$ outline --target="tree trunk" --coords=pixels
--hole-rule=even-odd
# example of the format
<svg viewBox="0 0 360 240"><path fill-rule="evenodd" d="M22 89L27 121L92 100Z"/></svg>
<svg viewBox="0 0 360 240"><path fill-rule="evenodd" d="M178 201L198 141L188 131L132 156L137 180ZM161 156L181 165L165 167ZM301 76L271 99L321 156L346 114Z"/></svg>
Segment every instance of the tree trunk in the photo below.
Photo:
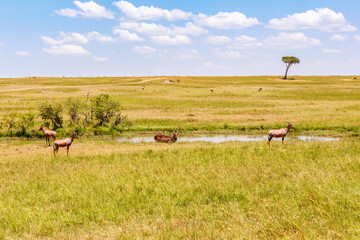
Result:
<svg viewBox="0 0 360 240"><path fill-rule="evenodd" d="M291 65L292 64L288 64L286 68L285 77L284 75L283 79L287 79L287 74L289 69Z"/></svg>

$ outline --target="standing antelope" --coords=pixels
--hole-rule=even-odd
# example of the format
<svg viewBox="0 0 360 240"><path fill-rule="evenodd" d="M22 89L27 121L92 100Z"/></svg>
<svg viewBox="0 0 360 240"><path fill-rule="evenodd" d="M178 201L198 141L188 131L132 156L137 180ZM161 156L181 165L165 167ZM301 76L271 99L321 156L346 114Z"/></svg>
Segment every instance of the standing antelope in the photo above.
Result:
<svg viewBox="0 0 360 240"><path fill-rule="evenodd" d="M76 138L78 139L77 133L73 131L73 132L70 138L60 139L62 140L57 140L55 141L53 147L54 155L55 157L55 152L59 157L58 149L59 151L59 147L67 147L67 155L68 157L69 148L71 145L75 137Z"/></svg>
<svg viewBox="0 0 360 240"><path fill-rule="evenodd" d="M172 143L177 141L178 137L179 131L175 132L173 130L173 135L172 137L163 135L162 134L158 134L154 136L155 141L158 142Z"/></svg>
<svg viewBox="0 0 360 240"><path fill-rule="evenodd" d="M45 129L43 125L41 125L41 126L38 130L38 131L42 131L44 133L46 140L46 144L49 143L48 147L49 145L50 147L50 137L52 137L55 141L56 139L56 132L54 131Z"/></svg>
<svg viewBox="0 0 360 240"><path fill-rule="evenodd" d="M288 126L285 128L271 130L269 131L268 142L267 141L269 148L270 146L270 141L271 141L273 137L278 138L282 137L282 144L284 144L284 139L287 134L288 133L290 129L295 129L293 125L289 122L287 120Z"/></svg>

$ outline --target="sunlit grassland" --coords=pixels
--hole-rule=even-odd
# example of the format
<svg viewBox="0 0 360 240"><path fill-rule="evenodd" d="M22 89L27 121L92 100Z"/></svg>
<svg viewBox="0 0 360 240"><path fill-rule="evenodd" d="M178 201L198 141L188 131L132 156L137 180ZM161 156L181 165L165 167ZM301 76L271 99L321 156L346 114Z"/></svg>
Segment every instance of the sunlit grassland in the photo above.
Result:
<svg viewBox="0 0 360 240"><path fill-rule="evenodd" d="M292 239L356 239L360 237L360 144L357 138L344 138L337 142L288 142L283 146L278 142L274 142L271 150L266 147L266 142L212 144L208 143L190 143L160 144L152 143L132 144L91 138L76 140L70 150L70 158L65 158L65 150L61 149L61 158L52 158L51 148L44 146L44 142L17 140L12 141L0 140L1 153L0 165L0 236L15 239L123 239L145 238L178 239L190 238L203 239L232 239L236 238L257 239L287 238Z"/></svg>
<svg viewBox="0 0 360 240"><path fill-rule="evenodd" d="M85 101L85 94L90 93L90 97L102 93L107 93L120 101L123 107L123 111L134 124L130 131L161 130L177 128L184 130L217 130L226 128L237 130L241 129L266 128L283 126L285 121L291 121L298 130L318 130L324 129L359 132L360 106L360 77L348 76L316 76L312 77L294 76L295 80L284 80L269 76L254 77L171 77L79 78L0 79L0 118L13 111L18 112L32 111L36 113L39 103L45 100L63 102L69 97L77 97ZM210 88L214 88L214 93L210 93ZM140 89L144 84L145 90ZM260 86L263 90L258 92ZM42 122L38 117L37 122Z"/></svg>

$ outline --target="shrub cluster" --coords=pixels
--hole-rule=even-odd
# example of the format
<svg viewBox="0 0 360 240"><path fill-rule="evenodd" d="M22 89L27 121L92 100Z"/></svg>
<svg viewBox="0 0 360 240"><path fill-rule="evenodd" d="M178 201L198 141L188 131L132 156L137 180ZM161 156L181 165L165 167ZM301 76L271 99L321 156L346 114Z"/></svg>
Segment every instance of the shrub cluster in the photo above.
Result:
<svg viewBox="0 0 360 240"><path fill-rule="evenodd" d="M38 116L42 119L41 124L45 124L45 127L54 129L60 132L66 132L64 125L73 129L76 129L80 134L88 131L92 131L96 134L105 134L103 133L115 134L122 131L123 128L132 126L132 124L127 117L121 113L121 106L119 102L113 99L107 94L101 94L90 99L90 102L84 102L77 98L68 98L64 104L58 103L52 103L47 101L40 103L38 110L39 111ZM29 112L24 114L20 114L13 112L4 117L2 122L0 122L0 135L12 137L17 136L23 136L27 137L34 136L39 136L40 133L34 127L34 123L36 114ZM64 118L65 114L69 118ZM68 119L68 121L63 120Z"/></svg>

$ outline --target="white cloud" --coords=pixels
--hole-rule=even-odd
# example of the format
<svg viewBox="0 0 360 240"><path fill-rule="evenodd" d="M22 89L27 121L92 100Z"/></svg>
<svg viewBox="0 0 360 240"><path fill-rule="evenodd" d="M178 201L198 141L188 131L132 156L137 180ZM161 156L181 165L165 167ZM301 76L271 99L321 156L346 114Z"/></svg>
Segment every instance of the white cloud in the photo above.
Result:
<svg viewBox="0 0 360 240"><path fill-rule="evenodd" d="M31 54L29 52L25 51L16 51L15 55L16 54L18 56L30 56Z"/></svg>
<svg viewBox="0 0 360 240"><path fill-rule="evenodd" d="M141 34L152 35L200 35L208 32L207 30L201 27L197 26L190 22L186 23L185 27L181 27L173 25L171 27L167 27L160 24L152 23L148 23L140 22L142 23L132 22L121 22L119 26L114 30L118 29L123 30L121 29L131 30Z"/></svg>
<svg viewBox="0 0 360 240"><path fill-rule="evenodd" d="M86 35L89 40L95 40L99 42L104 43L115 42L115 39L110 36L104 35L101 34L95 31L93 31L86 34Z"/></svg>
<svg viewBox="0 0 360 240"><path fill-rule="evenodd" d="M341 51L337 49L333 49L323 48L320 50L324 53L331 54L337 54L341 53Z"/></svg>
<svg viewBox="0 0 360 240"><path fill-rule="evenodd" d="M360 35L355 35L354 38L355 39L359 41L360 41Z"/></svg>
<svg viewBox="0 0 360 240"><path fill-rule="evenodd" d="M344 41L348 38L347 37L346 35L334 34L330 39L334 41Z"/></svg>
<svg viewBox="0 0 360 240"><path fill-rule="evenodd" d="M104 62L109 61L109 59L105 57L101 57L93 56L93 59L96 61Z"/></svg>
<svg viewBox="0 0 360 240"><path fill-rule="evenodd" d="M145 46L134 46L132 49L133 52L139 54L147 55L154 54L156 51L156 49L143 45Z"/></svg>
<svg viewBox="0 0 360 240"><path fill-rule="evenodd" d="M0 42L0 46L3 46L3 44L4 43Z"/></svg>
<svg viewBox="0 0 360 240"><path fill-rule="evenodd" d="M69 32L70 33L59 32L60 36L58 39L54 39L46 36L41 36L41 37L44 42L45 43L49 45L53 45L72 44L86 44L89 42L87 38L83 35L79 33L75 33Z"/></svg>
<svg viewBox="0 0 360 240"><path fill-rule="evenodd" d="M72 9L68 8L65 9L55 10L55 13L59 15L66 16L72 18L79 16L79 17L88 18L92 18L99 19L103 18L110 19L114 19L115 17L113 12L98 4L93 1L86 2L74 1L73 3L77 6L79 10Z"/></svg>
<svg viewBox="0 0 360 240"><path fill-rule="evenodd" d="M322 45L321 44L320 40L314 38L310 38L306 36L302 32L299 32L295 33L280 33L276 36L272 36L265 39L264 42L267 46L278 48L296 49L313 47L318 46Z"/></svg>
<svg viewBox="0 0 360 240"><path fill-rule="evenodd" d="M120 39L124 41L130 42L134 42L143 41L145 40L138 35L139 34L129 32L129 30L114 29L114 34L118 34Z"/></svg>
<svg viewBox="0 0 360 240"><path fill-rule="evenodd" d="M189 19L192 14L178 9L171 10L171 11L152 6L148 7L149 6L143 6L135 7L132 3L125 1L121 1L117 2L112 3L119 9L120 9L123 15L128 18L139 21L142 20L151 20L164 19L169 21L184 20Z"/></svg>
<svg viewBox="0 0 360 240"><path fill-rule="evenodd" d="M225 58L234 59L241 58L242 56L242 54L238 51L232 51L234 50L226 51L222 51L219 49L215 49L215 51L214 55L221 58Z"/></svg>
<svg viewBox="0 0 360 240"><path fill-rule="evenodd" d="M43 51L47 52L48 54L56 56L59 55L88 55L91 53L85 49L81 46L73 45L60 45L58 46L52 46L48 48L44 48Z"/></svg>
<svg viewBox="0 0 360 240"><path fill-rule="evenodd" d="M200 59L201 57L199 55L198 51L194 49L185 49L178 51L172 56L172 60L185 60Z"/></svg>
<svg viewBox="0 0 360 240"><path fill-rule="evenodd" d="M337 13L330 9L326 8L317 8L316 11L310 10L304 13L297 13L293 14L281 19L274 18L269 21L268 27L279 30L294 30L313 29L317 29L323 31L328 31L337 30L347 32L358 30L349 24L342 13L340 12Z"/></svg>
<svg viewBox="0 0 360 240"><path fill-rule="evenodd" d="M220 45L225 44L231 42L231 38L230 38L226 36L208 36L206 40L206 42L207 42L211 44Z"/></svg>
<svg viewBox="0 0 360 240"><path fill-rule="evenodd" d="M186 44L190 44L190 39L188 36L184 35L176 35L172 36L168 35L162 35L158 36L151 36L150 39L155 43L163 45L173 45Z"/></svg>
<svg viewBox="0 0 360 240"><path fill-rule="evenodd" d="M264 45L260 42L259 42L257 38L252 37L244 35L237 37L232 41L232 42L230 46L231 48L238 49L245 49L262 47Z"/></svg>
<svg viewBox="0 0 360 240"><path fill-rule="evenodd" d="M245 17L247 16L242 13L238 12L220 12L215 15L207 16L209 15L203 14L201 13L196 16L193 17L196 24L203 26L214 27L212 28L221 29L241 29L250 27L255 25L260 24L257 18L251 18Z"/></svg>

